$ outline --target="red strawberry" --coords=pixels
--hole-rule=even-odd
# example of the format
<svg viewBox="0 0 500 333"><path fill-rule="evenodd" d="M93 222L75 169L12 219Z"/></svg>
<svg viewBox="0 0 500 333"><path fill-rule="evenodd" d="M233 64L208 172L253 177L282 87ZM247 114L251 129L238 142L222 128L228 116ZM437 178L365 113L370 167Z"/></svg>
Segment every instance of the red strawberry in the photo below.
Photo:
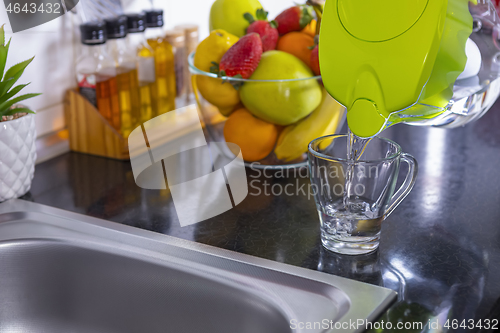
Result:
<svg viewBox="0 0 500 333"><path fill-rule="evenodd" d="M268 12L264 11L264 9L257 9L256 15L257 21L250 12L244 14L245 19L250 23L250 25L247 30L247 33L258 33L261 38L264 52L271 50L275 50L276 48L279 37L278 31L276 27L276 21L268 22Z"/></svg>
<svg viewBox="0 0 500 333"><path fill-rule="evenodd" d="M320 75L319 53L319 46L320 45L316 44L311 53L311 59L310 64L311 62L311 68L313 71L315 75Z"/></svg>
<svg viewBox="0 0 500 333"><path fill-rule="evenodd" d="M240 76L244 79L247 79L251 76L258 66L263 52L262 42L260 36L256 33L252 33L244 36L227 51L222 58L219 65L220 75L231 77Z"/></svg>
<svg viewBox="0 0 500 333"><path fill-rule="evenodd" d="M318 46L317 46L312 50L311 55L311 68L313 71L315 75L320 75L319 57Z"/></svg>
<svg viewBox="0 0 500 333"><path fill-rule="evenodd" d="M277 16L275 20L279 26L277 28L280 35L283 35L290 32L303 30L313 19L311 8L307 6L296 6L287 9Z"/></svg>

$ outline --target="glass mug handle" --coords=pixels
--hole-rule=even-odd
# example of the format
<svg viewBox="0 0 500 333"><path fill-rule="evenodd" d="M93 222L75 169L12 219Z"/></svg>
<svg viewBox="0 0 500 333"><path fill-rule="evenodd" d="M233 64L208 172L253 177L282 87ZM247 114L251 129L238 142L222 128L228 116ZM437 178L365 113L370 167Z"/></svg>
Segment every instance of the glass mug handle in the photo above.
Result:
<svg viewBox="0 0 500 333"><path fill-rule="evenodd" d="M408 173L405 180L397 192L393 196L389 204L386 212L384 218L388 217L406 197L411 191L415 184L418 172L418 165L416 160L411 154L402 153L400 159L408 164L409 168Z"/></svg>

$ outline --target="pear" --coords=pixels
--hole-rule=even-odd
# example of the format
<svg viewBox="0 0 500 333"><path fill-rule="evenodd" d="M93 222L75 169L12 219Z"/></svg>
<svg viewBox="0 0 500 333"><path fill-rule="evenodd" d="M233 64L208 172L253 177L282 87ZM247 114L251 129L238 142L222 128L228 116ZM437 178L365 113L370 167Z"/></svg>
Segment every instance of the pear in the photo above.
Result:
<svg viewBox="0 0 500 333"><path fill-rule="evenodd" d="M268 51L263 54L259 65L249 80L263 80L263 82L245 82L240 89L241 101L249 111L257 117L277 125L286 126L293 124L311 114L320 104L322 100L322 90L310 68L294 55L281 51ZM285 80L280 82L273 81L266 82L266 80Z"/></svg>
<svg viewBox="0 0 500 333"><path fill-rule="evenodd" d="M323 87L323 97L322 102L314 112L306 118L293 125L288 126L282 131L275 149L275 154L280 160L287 161L292 161L302 156L307 151L308 145L311 141L319 137L333 134L337 131L345 113L345 108L333 99Z"/></svg>
<svg viewBox="0 0 500 333"><path fill-rule="evenodd" d="M216 0L211 7L210 16L210 31L218 29L222 29L229 33L239 37L245 36L249 23L244 17L245 12L253 14L259 9L263 8L263 7L258 0Z"/></svg>

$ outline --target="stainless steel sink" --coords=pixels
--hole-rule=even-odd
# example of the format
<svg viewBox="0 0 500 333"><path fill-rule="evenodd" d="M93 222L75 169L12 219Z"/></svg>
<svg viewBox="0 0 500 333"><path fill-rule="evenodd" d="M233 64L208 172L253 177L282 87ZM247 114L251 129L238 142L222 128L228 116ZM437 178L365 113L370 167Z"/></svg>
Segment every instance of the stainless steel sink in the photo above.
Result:
<svg viewBox="0 0 500 333"><path fill-rule="evenodd" d="M353 332L362 331L363 327L335 330L325 329L325 322L355 322L359 319L373 320L396 298L393 291L314 271L291 266L183 240L44 206L20 200L13 200L0 205L0 332L95 333L154 333L226 333ZM316 329L298 328L308 323L316 323Z"/></svg>

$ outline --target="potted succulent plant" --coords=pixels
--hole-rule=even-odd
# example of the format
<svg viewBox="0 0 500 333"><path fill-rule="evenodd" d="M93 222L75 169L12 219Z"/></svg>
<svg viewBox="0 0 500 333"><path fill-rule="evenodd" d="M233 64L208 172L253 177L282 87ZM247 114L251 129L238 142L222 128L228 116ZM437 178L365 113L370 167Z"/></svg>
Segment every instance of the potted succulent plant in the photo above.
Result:
<svg viewBox="0 0 500 333"><path fill-rule="evenodd" d="M28 64L34 59L32 58L17 64L5 71L10 41L5 45L5 34L3 25L0 29L0 202L21 196L29 191L34 173L34 168L36 157L35 140L36 136L34 116L34 112L18 103L22 101L40 95L32 93L16 96L27 84L22 84L14 86L23 73Z"/></svg>

